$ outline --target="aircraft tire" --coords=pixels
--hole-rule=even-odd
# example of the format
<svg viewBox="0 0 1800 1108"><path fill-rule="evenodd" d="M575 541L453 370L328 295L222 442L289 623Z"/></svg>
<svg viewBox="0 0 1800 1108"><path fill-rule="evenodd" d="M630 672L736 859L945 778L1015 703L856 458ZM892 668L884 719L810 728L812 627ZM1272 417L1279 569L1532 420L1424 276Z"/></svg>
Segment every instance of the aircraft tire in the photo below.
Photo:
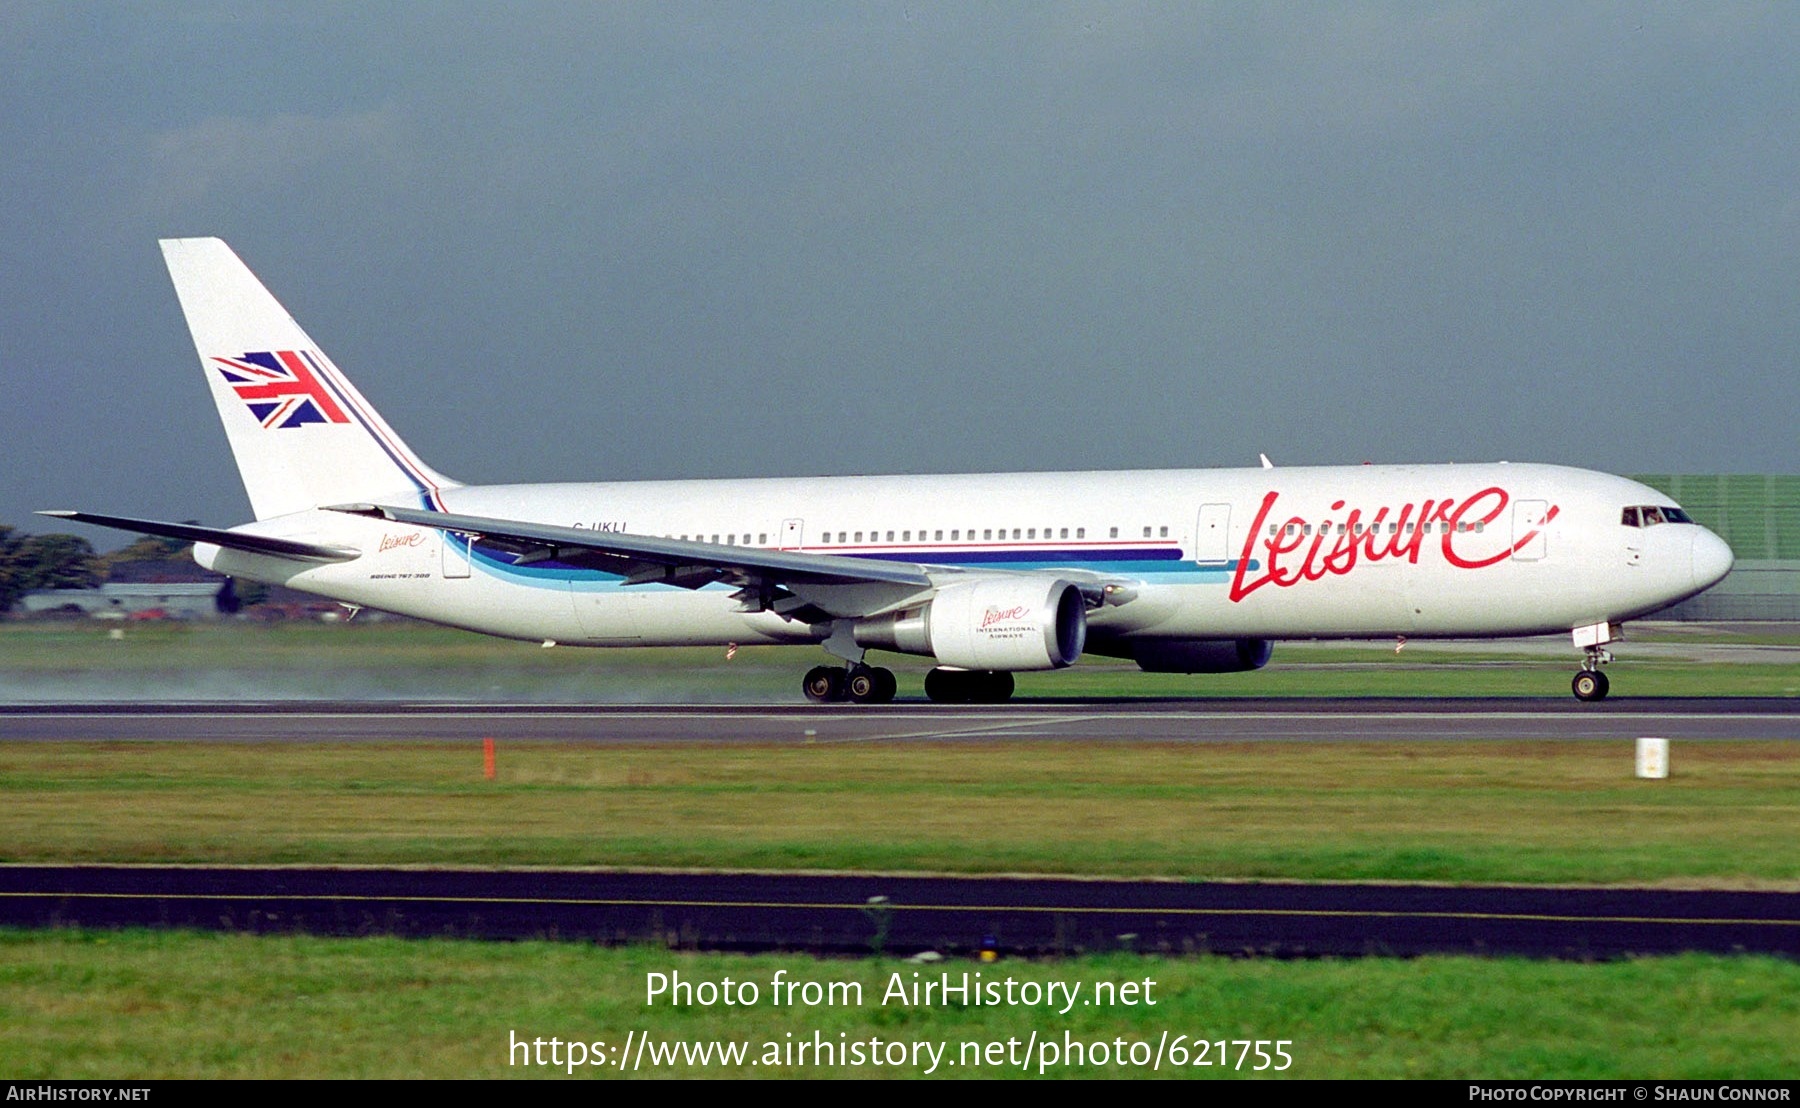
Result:
<svg viewBox="0 0 1800 1108"><path fill-rule="evenodd" d="M928 673L925 682L925 691L928 698L937 703L1001 703L1010 699L1015 689L1014 676L1008 671L967 671L936 668Z"/></svg>
<svg viewBox="0 0 1800 1108"><path fill-rule="evenodd" d="M860 704L873 704L886 703L892 700L897 690L897 681L891 671L884 668L859 665L849 670L845 684L845 693L850 700Z"/></svg>
<svg viewBox="0 0 1800 1108"><path fill-rule="evenodd" d="M847 693L846 671L839 667L827 666L818 666L808 671L803 681L803 692L809 700L815 703L831 703L845 700Z"/></svg>
<svg viewBox="0 0 1800 1108"><path fill-rule="evenodd" d="M897 680L892 671L881 667L876 667L871 671L876 680L875 696L871 699L869 703L887 703L893 700L897 692Z"/></svg>
<svg viewBox="0 0 1800 1108"><path fill-rule="evenodd" d="M928 699L937 703L966 703L970 698L970 687L964 672L934 668L927 673L924 683L924 690Z"/></svg>
<svg viewBox="0 0 1800 1108"><path fill-rule="evenodd" d="M849 670L843 687L847 698L858 703L869 703L873 699L877 684L870 667L858 665Z"/></svg>
<svg viewBox="0 0 1800 1108"><path fill-rule="evenodd" d="M1597 670L1584 670L1578 672L1573 679L1571 687L1576 698L1583 701L1597 701L1605 698L1609 692L1610 682L1605 674Z"/></svg>
<svg viewBox="0 0 1800 1108"><path fill-rule="evenodd" d="M982 674L978 686L979 690L976 699L984 703L1002 703L1010 700L1015 690L1015 679L1011 672L998 671Z"/></svg>

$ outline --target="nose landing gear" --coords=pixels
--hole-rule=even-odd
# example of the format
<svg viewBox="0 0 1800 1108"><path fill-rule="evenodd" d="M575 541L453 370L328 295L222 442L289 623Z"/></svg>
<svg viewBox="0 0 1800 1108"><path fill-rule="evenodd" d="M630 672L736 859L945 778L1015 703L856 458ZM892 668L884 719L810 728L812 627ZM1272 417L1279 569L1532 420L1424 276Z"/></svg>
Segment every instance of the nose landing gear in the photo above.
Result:
<svg viewBox="0 0 1800 1108"><path fill-rule="evenodd" d="M1609 691L1610 683L1600 667L1614 660L1604 645L1620 637L1620 628L1609 621L1572 628L1573 645L1584 652L1583 668L1573 678L1571 687L1575 697L1584 702L1604 699Z"/></svg>
<svg viewBox="0 0 1800 1108"><path fill-rule="evenodd" d="M1575 698L1584 701L1594 701L1603 699L1608 695L1610 683L1605 673L1599 667L1614 660L1610 652L1597 645L1590 645L1585 648L1586 659L1583 667L1573 678L1571 687Z"/></svg>
<svg viewBox="0 0 1800 1108"><path fill-rule="evenodd" d="M1572 682L1572 690L1576 698L1583 701L1591 701L1603 699L1607 696L1610 684L1606 674L1596 669L1583 669L1576 674Z"/></svg>

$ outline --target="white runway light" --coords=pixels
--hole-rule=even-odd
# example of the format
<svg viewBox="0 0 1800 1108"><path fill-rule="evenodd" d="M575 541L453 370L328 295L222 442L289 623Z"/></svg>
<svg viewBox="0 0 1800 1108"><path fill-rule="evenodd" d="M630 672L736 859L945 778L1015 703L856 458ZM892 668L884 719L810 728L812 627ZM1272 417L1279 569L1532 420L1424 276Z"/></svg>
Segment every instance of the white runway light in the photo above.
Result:
<svg viewBox="0 0 1800 1108"><path fill-rule="evenodd" d="M1636 744L1636 777L1648 779L1663 779L1668 777L1669 769L1669 761L1668 752L1669 742L1667 738L1639 737Z"/></svg>

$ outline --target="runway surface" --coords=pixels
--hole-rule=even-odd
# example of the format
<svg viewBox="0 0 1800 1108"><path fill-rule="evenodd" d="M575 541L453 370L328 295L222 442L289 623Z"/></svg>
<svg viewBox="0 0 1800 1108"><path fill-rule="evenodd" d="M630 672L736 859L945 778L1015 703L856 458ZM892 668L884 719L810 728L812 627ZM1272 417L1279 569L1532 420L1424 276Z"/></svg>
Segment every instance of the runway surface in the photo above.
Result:
<svg viewBox="0 0 1800 1108"><path fill-rule="evenodd" d="M796 950L830 954L999 951L1019 955L1116 950L1290 956L1413 955L1448 952L1587 959L1684 951L1761 952L1800 957L1800 893L1345 884L1227 883L866 875L281 868L0 866L0 924L16 926L152 926L278 932L646 942L693 949Z"/></svg>
<svg viewBox="0 0 1800 1108"><path fill-rule="evenodd" d="M999 706L956 707L904 704L882 706L702 707L680 706L588 707L476 704L271 703L258 705L182 704L155 705L61 704L0 706L0 741L444 741L490 737L530 741L628 743L782 743L994 741L1207 742L1557 739L1598 740L1651 736L1685 740L1800 739L1800 698L1622 699L1591 704L1541 698L1389 699L1293 699L1021 701Z"/></svg>

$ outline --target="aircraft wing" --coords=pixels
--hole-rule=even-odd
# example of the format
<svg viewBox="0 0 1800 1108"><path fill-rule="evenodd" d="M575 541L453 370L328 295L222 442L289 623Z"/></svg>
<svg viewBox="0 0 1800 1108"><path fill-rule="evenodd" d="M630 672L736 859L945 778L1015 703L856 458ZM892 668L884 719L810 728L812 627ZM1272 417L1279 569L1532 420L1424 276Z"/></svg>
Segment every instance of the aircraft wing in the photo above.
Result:
<svg viewBox="0 0 1800 1108"><path fill-rule="evenodd" d="M519 566L552 559L621 575L625 585L660 584L696 589L718 581L737 586L744 612L770 610L800 618L871 615L930 592L936 584L923 567L908 563L696 542L617 532L608 532L521 521L435 512L387 505L357 504L333 506L330 510L475 536L514 555Z"/></svg>
<svg viewBox="0 0 1800 1108"><path fill-rule="evenodd" d="M35 514L144 534L173 538L259 554L326 563L352 561L361 555L355 548L305 542L298 540L251 534L238 531L205 527L193 524L175 523L64 510L44 510Z"/></svg>

